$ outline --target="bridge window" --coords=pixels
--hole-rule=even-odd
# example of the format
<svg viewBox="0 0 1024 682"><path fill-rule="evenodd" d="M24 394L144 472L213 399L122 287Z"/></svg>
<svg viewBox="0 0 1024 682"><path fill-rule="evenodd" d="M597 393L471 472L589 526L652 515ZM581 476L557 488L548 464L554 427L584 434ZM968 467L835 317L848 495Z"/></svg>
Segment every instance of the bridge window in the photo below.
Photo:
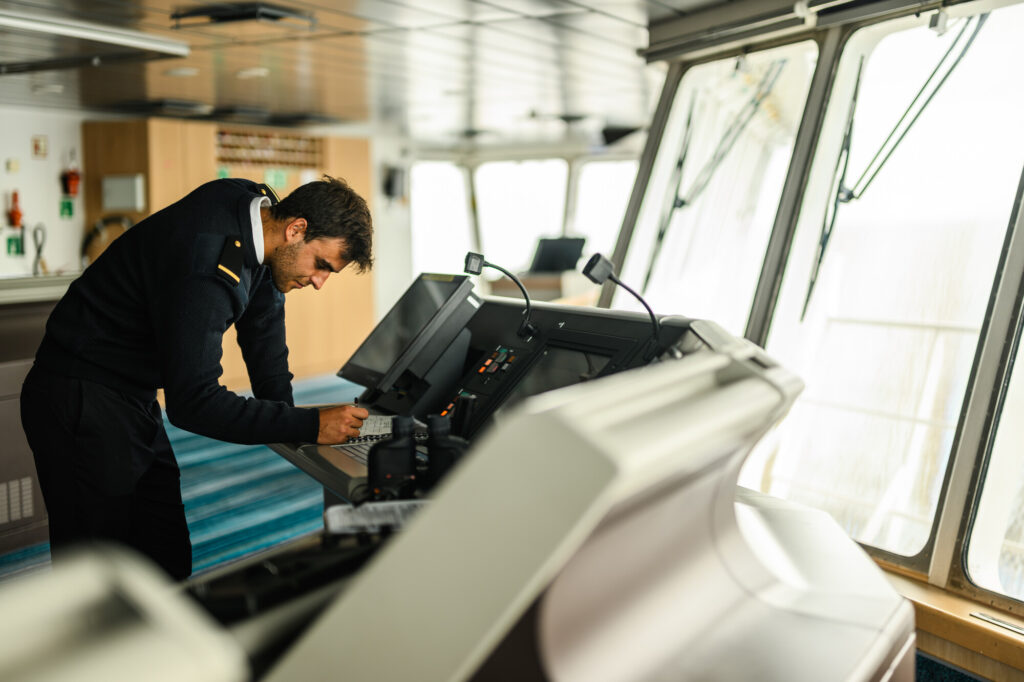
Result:
<svg viewBox="0 0 1024 682"><path fill-rule="evenodd" d="M410 176L410 212L412 269L413 273L428 272L443 272L462 273L465 253L474 249L469 218L469 205L465 169L450 162L434 161L426 161L413 164Z"/></svg>
<svg viewBox="0 0 1024 682"><path fill-rule="evenodd" d="M568 176L568 165L564 158L520 161L498 161L481 164L476 170L476 196L483 253L487 259L512 271L522 271L529 267L539 237L556 237L562 235Z"/></svg>
<svg viewBox="0 0 1024 682"><path fill-rule="evenodd" d="M1024 413L1024 372L1021 368L1019 348L1016 368L1012 374L1002 408L997 431L983 484L981 500L971 533L966 564L968 574L974 583L986 588L1024 601L1024 459L1020 456L1024 449L1024 421L1019 416Z"/></svg>
<svg viewBox="0 0 1024 682"><path fill-rule="evenodd" d="M574 234L586 237L584 256L599 252L611 258L637 171L638 164L636 160L617 160L613 161L590 161L580 165L572 225L569 231Z"/></svg>
<svg viewBox="0 0 1024 682"><path fill-rule="evenodd" d="M993 12L990 17L953 17L944 33L927 28L928 17L902 19L859 31L849 40L839 67L767 343L767 351L804 378L807 389L772 440L748 461L742 482L765 491L827 510L859 541L904 557L926 552L1000 256L1024 158L1024 127L1020 122L1024 91L1006 79L1005 65L1024 62L1024 9L1016 7ZM1002 538L987 551L985 576L1014 575L1014 588L1020 595L1024 509L1021 502L1019 453L1024 443L1016 427L996 454L1005 453L1006 480L992 486Z"/></svg>
<svg viewBox="0 0 1024 682"><path fill-rule="evenodd" d="M712 319L735 334L743 334L772 226L817 56L817 45L811 41L703 64L689 70L680 83L654 165L623 271L623 280L641 287L655 311ZM635 308L633 297L617 294L612 307Z"/></svg>

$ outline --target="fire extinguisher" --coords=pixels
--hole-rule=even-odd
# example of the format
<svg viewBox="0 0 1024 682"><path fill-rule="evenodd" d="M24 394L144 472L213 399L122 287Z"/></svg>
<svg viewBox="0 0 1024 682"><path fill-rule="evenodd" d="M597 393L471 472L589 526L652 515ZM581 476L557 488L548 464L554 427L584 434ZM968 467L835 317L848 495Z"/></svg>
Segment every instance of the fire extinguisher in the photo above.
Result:
<svg viewBox="0 0 1024 682"><path fill-rule="evenodd" d="M67 167L61 175L61 181L64 196L73 197L78 195L81 176L77 166L76 157L76 153L73 148L69 153L69 162Z"/></svg>
<svg viewBox="0 0 1024 682"><path fill-rule="evenodd" d="M13 231L7 235L6 242L7 255L22 255L24 251L22 223L23 215L20 208L18 192L16 190L11 193L10 207L7 213L7 220L9 225Z"/></svg>
<svg viewBox="0 0 1024 682"><path fill-rule="evenodd" d="M10 208L7 213L8 223L11 228L21 228L23 215L20 208L18 191L14 190L11 195L11 199Z"/></svg>

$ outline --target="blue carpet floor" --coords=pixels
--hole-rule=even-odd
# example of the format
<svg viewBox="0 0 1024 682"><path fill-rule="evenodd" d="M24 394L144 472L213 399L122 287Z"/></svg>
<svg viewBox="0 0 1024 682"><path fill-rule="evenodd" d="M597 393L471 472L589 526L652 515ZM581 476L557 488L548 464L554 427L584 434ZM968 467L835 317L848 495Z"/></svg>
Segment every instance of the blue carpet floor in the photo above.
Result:
<svg viewBox="0 0 1024 682"><path fill-rule="evenodd" d="M263 445L237 445L208 439L174 427L164 422L181 470L182 493L193 546L193 570L196 574L297 537L318 531L322 526L323 494L321 485ZM294 382L295 404L316 404L349 401L361 391L358 387L331 374ZM46 568L49 563L49 546L42 543L0 556L0 580Z"/></svg>

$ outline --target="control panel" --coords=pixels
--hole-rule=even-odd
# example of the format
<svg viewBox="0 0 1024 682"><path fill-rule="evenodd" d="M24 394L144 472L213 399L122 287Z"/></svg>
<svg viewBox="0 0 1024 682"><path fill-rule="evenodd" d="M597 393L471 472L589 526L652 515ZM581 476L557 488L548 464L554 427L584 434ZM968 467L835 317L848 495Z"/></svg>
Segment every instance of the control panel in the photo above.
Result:
<svg viewBox="0 0 1024 682"><path fill-rule="evenodd" d="M453 433L467 438L477 428L480 416L492 412L497 402L513 388L522 372L522 368L528 365L532 354L530 350L500 344L483 353L465 374L440 414L451 417Z"/></svg>
<svg viewBox="0 0 1024 682"><path fill-rule="evenodd" d="M427 333L420 344L433 363L425 370L418 356L409 365L410 371L399 375L386 393L375 394L369 405L385 413L415 416L422 420L432 414L450 418L452 434L469 440L480 433L497 411L510 408L529 396L598 378L649 362L653 329L648 316L633 312L562 305L540 302L531 307L529 331L523 334L524 302L506 298L473 299L473 313L447 317L443 326L444 333ZM664 349L674 345L690 330L690 320L683 318L662 318L660 340Z"/></svg>

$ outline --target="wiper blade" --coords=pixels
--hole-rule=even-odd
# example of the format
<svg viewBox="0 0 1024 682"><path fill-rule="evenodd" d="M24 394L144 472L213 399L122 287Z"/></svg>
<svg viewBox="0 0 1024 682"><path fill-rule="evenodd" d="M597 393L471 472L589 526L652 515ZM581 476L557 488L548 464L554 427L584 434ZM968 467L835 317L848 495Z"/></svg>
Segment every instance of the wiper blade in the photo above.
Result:
<svg viewBox="0 0 1024 682"><path fill-rule="evenodd" d="M913 116L893 142L893 139L906 119L963 37L970 25L970 19L968 19L946 52L937 64L893 128L874 155L859 178L853 185L851 192L851 199L860 198L924 111L958 66L969 50L989 15L987 14L978 15L973 32L964 44L960 52Z"/></svg>
<svg viewBox="0 0 1024 682"><path fill-rule="evenodd" d="M832 200L825 215L800 319L804 320L836 221L840 205L861 198L873 181L938 92L955 70L969 50L989 15L979 14L973 31L961 48L959 53L903 129L897 134L901 127L970 27L970 19L966 22L879 148L857 181L851 186L846 186L846 181L853 121L864 62L863 55L858 68L857 79L841 150L833 176L833 189Z"/></svg>
<svg viewBox="0 0 1024 682"><path fill-rule="evenodd" d="M785 58L773 61L759 83L756 91L734 117L720 138L710 158L700 170L687 192L680 196L685 158L689 148L692 117L695 99L691 101L687 122L687 127L679 161L673 172L673 180L670 184L674 190L659 223L659 229L652 250L643 286L642 293L646 293L652 274L674 214L675 210L692 204L710 183L719 167L756 113L765 99L770 95L786 62Z"/></svg>
<svg viewBox="0 0 1024 682"><path fill-rule="evenodd" d="M681 143L678 158L673 170L669 185L672 189L669 199L663 208L658 225L658 230L652 250L641 292L646 293L652 275L653 269L661 250L663 242L675 210L681 206L679 194L682 183L683 172L690 145L692 129L692 120L696 102L696 91L690 101L685 127L684 137Z"/></svg>
<svg viewBox="0 0 1024 682"><path fill-rule="evenodd" d="M851 193L845 184L848 168L853 126L863 71L865 57L861 56L847 117L842 145L834 169L832 181L832 199L824 217L813 263L800 319L804 320L821 268L824 257L835 225L840 203L845 203L851 200Z"/></svg>

